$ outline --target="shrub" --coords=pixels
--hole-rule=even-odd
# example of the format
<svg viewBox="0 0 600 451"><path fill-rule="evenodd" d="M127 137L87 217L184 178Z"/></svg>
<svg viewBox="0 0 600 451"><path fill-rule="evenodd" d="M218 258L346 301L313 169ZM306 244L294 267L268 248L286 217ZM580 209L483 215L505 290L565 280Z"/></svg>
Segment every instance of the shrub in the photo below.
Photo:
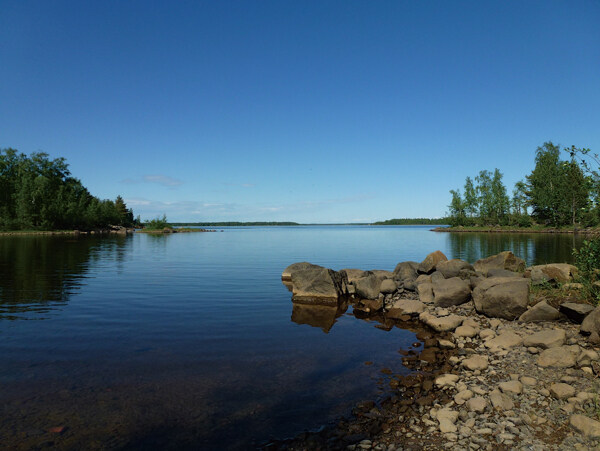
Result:
<svg viewBox="0 0 600 451"><path fill-rule="evenodd" d="M169 227L169 222L168 224L166 214L163 214L162 219L161 217L157 217L144 223L145 228L149 230L161 230Z"/></svg>
<svg viewBox="0 0 600 451"><path fill-rule="evenodd" d="M600 298L600 287L596 284L598 281L598 273L600 269L600 238L592 238L594 239L584 241L579 250L574 250L573 252L576 260L575 263L579 271L579 278L584 287L587 294L596 304Z"/></svg>

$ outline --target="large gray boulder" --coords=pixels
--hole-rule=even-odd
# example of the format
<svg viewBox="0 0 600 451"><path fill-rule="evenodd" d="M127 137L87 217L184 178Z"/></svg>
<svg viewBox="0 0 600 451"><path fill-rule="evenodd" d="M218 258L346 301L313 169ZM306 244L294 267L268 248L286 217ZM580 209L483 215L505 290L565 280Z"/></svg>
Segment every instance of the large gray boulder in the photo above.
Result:
<svg viewBox="0 0 600 451"><path fill-rule="evenodd" d="M403 262L397 264L393 272L395 278L403 281L408 280L415 280L417 277L417 270L419 263L411 261Z"/></svg>
<svg viewBox="0 0 600 451"><path fill-rule="evenodd" d="M370 272L374 274L381 281L385 279L392 279L394 278L394 274L392 272L384 270L371 270Z"/></svg>
<svg viewBox="0 0 600 451"><path fill-rule="evenodd" d="M476 286L472 293L474 304L477 311L489 317L503 318L509 320L514 320L524 313L527 309L529 298L529 279L504 278L499 277L497 278L490 278L483 281Z"/></svg>
<svg viewBox="0 0 600 451"><path fill-rule="evenodd" d="M283 270L282 275L282 281L287 282L291 282L292 278L292 273L295 271L308 268L316 266L308 262L298 262L290 265Z"/></svg>
<svg viewBox="0 0 600 451"><path fill-rule="evenodd" d="M509 270L498 268L490 268L487 272L487 277L508 277L523 278L523 274L518 272L514 272Z"/></svg>
<svg viewBox="0 0 600 451"><path fill-rule="evenodd" d="M451 277L453 278L439 280L433 283L433 292L435 305L441 307L445 307L459 305L469 301L471 298L471 291L469 283L457 277Z"/></svg>
<svg viewBox="0 0 600 451"><path fill-rule="evenodd" d="M366 276L367 275L367 271L362 270L358 269L344 269L341 271L345 271L347 275L348 281L350 283L351 283L358 279Z"/></svg>
<svg viewBox="0 0 600 451"><path fill-rule="evenodd" d="M377 299L379 295L382 279L381 279L371 272L366 272L367 275L354 281L355 291L356 296L362 299Z"/></svg>
<svg viewBox="0 0 600 451"><path fill-rule="evenodd" d="M443 261L448 261L447 257L440 251L438 250L429 254L428 254L426 258L420 263L417 272L424 274L429 274L435 271L437 264Z"/></svg>
<svg viewBox="0 0 600 451"><path fill-rule="evenodd" d="M450 259L452 260L443 261L439 262L436 266L436 270L438 271L447 279L455 277L460 277L461 271L468 270L473 270L473 266L469 263L463 260L459 259Z"/></svg>
<svg viewBox="0 0 600 451"><path fill-rule="evenodd" d="M339 297L346 293L347 277L345 271L336 272L330 269L315 265L308 266L304 265L291 271L292 297L293 302L312 305L324 305L337 306Z"/></svg>
<svg viewBox="0 0 600 451"><path fill-rule="evenodd" d="M427 304L430 304L434 302L433 289L433 284L430 282L425 282L417 285L417 290L419 297L420 301Z"/></svg>
<svg viewBox="0 0 600 451"><path fill-rule="evenodd" d="M392 279L385 279L381 282L380 287L380 292L384 294L391 294L395 292L397 290L398 286L396 282Z"/></svg>
<svg viewBox="0 0 600 451"><path fill-rule="evenodd" d="M526 269L524 275L527 277L531 278L533 284L540 284L546 282L569 283L577 274L577 268L573 265L562 263L551 263L553 264L539 265L532 266Z"/></svg>
<svg viewBox="0 0 600 451"><path fill-rule="evenodd" d="M477 261L474 265L474 269L481 272L487 276L488 271L493 268L510 270L516 272L525 270L525 261L517 257L510 251L505 251L500 253Z"/></svg>

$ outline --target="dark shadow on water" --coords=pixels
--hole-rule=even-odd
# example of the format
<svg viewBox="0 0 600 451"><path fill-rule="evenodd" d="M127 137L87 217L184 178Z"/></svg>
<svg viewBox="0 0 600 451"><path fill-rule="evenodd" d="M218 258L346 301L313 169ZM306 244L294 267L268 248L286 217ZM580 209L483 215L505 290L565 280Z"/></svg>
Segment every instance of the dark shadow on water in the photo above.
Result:
<svg viewBox="0 0 600 451"><path fill-rule="evenodd" d="M315 305L308 305L293 303L292 310L291 321L300 325L308 325L322 329L324 333L328 333L336 322L337 318L344 314L348 308L348 303L341 303L338 307Z"/></svg>
<svg viewBox="0 0 600 451"><path fill-rule="evenodd" d="M451 233L446 233L449 246L453 258L460 258L472 263L479 259L508 250L512 251L515 255L525 260L527 265L553 263L572 263L574 259L572 253L574 248L578 248L585 239L584 235L532 233L528 234L522 233Z"/></svg>
<svg viewBox="0 0 600 451"><path fill-rule="evenodd" d="M84 283L90 263L98 259L100 255L110 255L118 269L126 254L131 241L129 236L100 237L84 236L79 237L51 236L34 236L12 236L0 237L0 319L10 320L23 319L44 319L49 312L59 310L68 302L70 295L76 292Z"/></svg>

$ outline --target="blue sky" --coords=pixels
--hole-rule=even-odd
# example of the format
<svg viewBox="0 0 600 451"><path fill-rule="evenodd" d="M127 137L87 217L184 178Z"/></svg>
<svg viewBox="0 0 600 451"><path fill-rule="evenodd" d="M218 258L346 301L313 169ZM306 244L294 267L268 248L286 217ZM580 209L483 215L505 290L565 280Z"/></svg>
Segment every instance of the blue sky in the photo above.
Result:
<svg viewBox="0 0 600 451"><path fill-rule="evenodd" d="M499 167L509 190L532 169L535 148L545 141L600 150L600 3L596 1L474 1L470 2L330 1L122 2L0 1L0 147L12 147L26 153L40 151L67 158L72 172L99 198L115 198L119 193L143 220L164 213L173 221L286 220L302 222L359 222L401 217L441 217L447 210L450 189L463 186L465 177Z"/></svg>

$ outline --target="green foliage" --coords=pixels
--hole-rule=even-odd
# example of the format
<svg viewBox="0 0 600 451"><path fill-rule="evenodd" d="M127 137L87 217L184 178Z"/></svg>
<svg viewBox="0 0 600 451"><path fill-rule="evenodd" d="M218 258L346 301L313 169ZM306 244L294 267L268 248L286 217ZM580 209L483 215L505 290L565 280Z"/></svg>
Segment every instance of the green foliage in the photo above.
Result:
<svg viewBox="0 0 600 451"><path fill-rule="evenodd" d="M166 214L163 214L162 218L157 216L157 217L151 220L147 221L144 222L144 228L150 230L162 230L169 227L170 226L167 220Z"/></svg>
<svg viewBox="0 0 600 451"><path fill-rule="evenodd" d="M448 206L449 210L449 217L451 226L461 226L465 225L465 221L466 217L465 212L465 202L461 196L460 191L456 190L449 190L452 197L450 205Z"/></svg>
<svg viewBox="0 0 600 451"><path fill-rule="evenodd" d="M560 148L549 141L536 150L535 167L531 174L527 176L527 193L533 210L532 214L539 222L556 227L564 226L570 224L574 225L581 220L589 201L589 183L580 166L573 158L569 161L560 160Z"/></svg>
<svg viewBox="0 0 600 451"><path fill-rule="evenodd" d="M551 142L547 142L536 149L535 168L524 180L516 183L510 199L502 181L503 175L497 168L492 172L483 169L475 178L476 187L471 178L467 176L464 187L464 199L458 190L451 190L451 202L449 206L450 224L456 226L504 226L531 227L537 223L542 227L592 227L600 224L600 157L590 154L590 149L580 149L573 147L564 149L572 158L568 161L560 159L561 149Z"/></svg>
<svg viewBox="0 0 600 451"><path fill-rule="evenodd" d="M451 202L448 208L449 221L452 226L470 226L478 224L487 225L507 225L509 221L509 215L510 203L502 180L503 174L496 168L493 173L486 170L482 171L474 178L478 185L474 186L471 178L467 177L465 183L465 195L463 199L459 190L450 190Z"/></svg>
<svg viewBox="0 0 600 451"><path fill-rule="evenodd" d="M29 157L13 149L1 149L0 154L0 230L60 230L73 229L86 230L104 228L114 225L131 226L133 222L133 212L127 209L120 195L115 202L108 200L101 200L91 195L78 179L72 177L64 158L50 159L47 153L33 153Z"/></svg>
<svg viewBox="0 0 600 451"><path fill-rule="evenodd" d="M600 287L596 284L599 280L600 262L600 238L597 237L590 240L585 240L579 250L574 249L573 253L575 257L575 264L579 271L579 278L588 296L596 303L600 298Z"/></svg>

